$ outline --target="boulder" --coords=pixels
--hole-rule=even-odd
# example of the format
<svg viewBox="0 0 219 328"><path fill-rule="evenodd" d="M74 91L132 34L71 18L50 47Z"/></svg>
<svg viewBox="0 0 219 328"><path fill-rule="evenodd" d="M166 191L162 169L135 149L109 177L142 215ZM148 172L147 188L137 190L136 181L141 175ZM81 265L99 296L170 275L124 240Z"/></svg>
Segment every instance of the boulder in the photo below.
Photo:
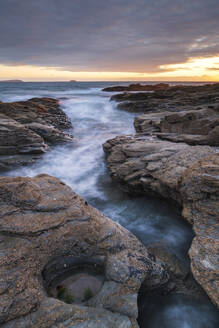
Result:
<svg viewBox="0 0 219 328"><path fill-rule="evenodd" d="M50 98L34 98L27 101L16 102L12 103L0 103L0 170L6 170L19 165L25 165L33 163L37 159L39 158L39 155L44 153L49 149L49 145L61 142L73 142L73 136L64 132L64 129L68 129L72 127L71 123L67 116L59 107L58 101Z"/></svg>
<svg viewBox="0 0 219 328"><path fill-rule="evenodd" d="M43 138L37 134L30 130L26 128L21 124L14 120L4 115L0 114L0 155L28 154L38 154L43 153L47 150L48 146L44 142Z"/></svg>
<svg viewBox="0 0 219 328"><path fill-rule="evenodd" d="M64 130L67 129L72 128L71 122L65 113L61 109L59 106L59 101L55 99L49 98L33 98L26 101L22 101L9 103L4 103L0 104L0 113L5 115L17 121L22 124L37 123L51 125L60 130Z"/></svg>
<svg viewBox="0 0 219 328"><path fill-rule="evenodd" d="M100 327L100 321L107 328L132 328L137 327L137 293L143 281L146 290L158 288L168 281L168 275L161 265L155 262L144 246L126 229L104 216L75 193L59 179L46 175L39 175L33 178L17 178L0 177L0 242L1 246L0 261L0 322L2 328L23 327L77 327L80 322L80 327ZM51 286L58 281L58 283L75 272L82 271L88 274L91 269L104 275L104 283L98 294L93 296L87 301L77 304L73 298L64 301L56 298L50 292Z"/></svg>
<svg viewBox="0 0 219 328"><path fill-rule="evenodd" d="M138 135L131 135L129 136L120 136L106 142L103 146L107 158L107 162L112 178L120 183L123 188L132 193L137 193L161 196L178 204L183 209L182 214L193 226L195 234L189 254L190 255L192 271L197 282L200 283L213 302L219 306L218 289L219 284L218 275L218 265L219 261L218 254L218 225L219 217L218 213L219 193L219 154L216 148L205 146L193 146L183 143L176 143L160 140L154 136Z"/></svg>

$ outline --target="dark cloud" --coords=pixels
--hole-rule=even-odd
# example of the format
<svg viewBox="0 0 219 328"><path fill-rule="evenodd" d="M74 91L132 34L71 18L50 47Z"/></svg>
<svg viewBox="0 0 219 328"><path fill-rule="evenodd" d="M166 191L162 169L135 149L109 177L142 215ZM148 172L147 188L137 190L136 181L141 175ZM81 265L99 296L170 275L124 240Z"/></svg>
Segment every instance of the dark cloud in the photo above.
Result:
<svg viewBox="0 0 219 328"><path fill-rule="evenodd" d="M47 66L61 66L73 71L83 70L96 71L157 71L157 65L185 61L188 57L197 56L207 56L219 54L219 0L110 0L106 1L96 0L0 0L0 63L11 64L29 64Z"/></svg>

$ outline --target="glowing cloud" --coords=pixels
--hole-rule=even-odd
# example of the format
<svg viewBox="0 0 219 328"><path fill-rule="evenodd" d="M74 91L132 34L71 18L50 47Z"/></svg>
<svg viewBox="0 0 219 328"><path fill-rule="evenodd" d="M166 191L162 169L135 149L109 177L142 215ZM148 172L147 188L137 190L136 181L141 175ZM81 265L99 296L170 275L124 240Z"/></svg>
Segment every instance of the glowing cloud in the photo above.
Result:
<svg viewBox="0 0 219 328"><path fill-rule="evenodd" d="M187 77L191 76L198 77L201 79L208 77L210 79L215 81L219 81L219 56L214 56L216 57L200 58L192 58L187 61L188 62L183 63L173 64L163 65L159 66L160 69L169 70L171 71L164 74L167 76L183 76Z"/></svg>
<svg viewBox="0 0 219 328"><path fill-rule="evenodd" d="M192 58L183 63L178 63L158 66L160 72L149 73L145 72L141 73L135 72L92 72L82 71L74 72L58 67L41 67L28 65L12 66L0 65L0 80L9 79L22 79L26 81L67 81L73 79L83 81L98 81L134 80L143 80L141 81L152 80L162 81L166 80L173 81L179 80L190 81L219 81L219 56L213 56L215 57L199 58Z"/></svg>

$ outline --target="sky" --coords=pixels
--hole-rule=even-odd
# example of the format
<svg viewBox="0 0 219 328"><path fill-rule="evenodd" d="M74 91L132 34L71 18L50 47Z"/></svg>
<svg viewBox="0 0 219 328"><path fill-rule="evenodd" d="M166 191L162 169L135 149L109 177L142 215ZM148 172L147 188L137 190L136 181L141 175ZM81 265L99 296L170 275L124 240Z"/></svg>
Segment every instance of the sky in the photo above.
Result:
<svg viewBox="0 0 219 328"><path fill-rule="evenodd" d="M22 79L26 81L61 81L74 79L79 80L104 80L185 81L219 81L219 0L65 0L0 0L0 80L9 79Z"/></svg>

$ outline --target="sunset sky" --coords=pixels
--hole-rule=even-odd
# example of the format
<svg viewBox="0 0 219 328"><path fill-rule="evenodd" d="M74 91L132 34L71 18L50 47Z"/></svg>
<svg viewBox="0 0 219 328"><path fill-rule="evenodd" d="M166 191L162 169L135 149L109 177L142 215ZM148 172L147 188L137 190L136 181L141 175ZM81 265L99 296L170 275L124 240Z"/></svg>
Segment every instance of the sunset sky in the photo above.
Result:
<svg viewBox="0 0 219 328"><path fill-rule="evenodd" d="M0 0L0 80L9 79L22 79L26 81L61 81L73 79L80 80L139 80L150 81L154 80L179 81L219 81L219 0L111 0L105 1L93 0Z"/></svg>

